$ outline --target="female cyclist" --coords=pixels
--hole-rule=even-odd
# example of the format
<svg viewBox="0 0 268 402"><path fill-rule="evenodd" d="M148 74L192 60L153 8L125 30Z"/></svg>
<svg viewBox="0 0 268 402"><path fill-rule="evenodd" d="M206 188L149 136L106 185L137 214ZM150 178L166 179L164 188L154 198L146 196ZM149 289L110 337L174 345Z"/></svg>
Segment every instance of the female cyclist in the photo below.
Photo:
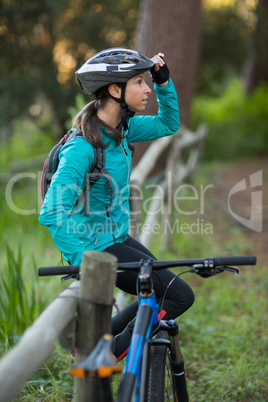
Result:
<svg viewBox="0 0 268 402"><path fill-rule="evenodd" d="M72 139L62 147L59 157L59 165L46 196L40 213L39 222L47 226L63 256L71 264L80 264L84 250L95 250L108 252L116 256L119 262L139 261L141 259L155 258L150 251L129 235L130 219L129 200L131 165L131 153L127 143L151 140L173 134L179 129L179 112L176 92L164 60L164 54L160 53L151 59L136 51L120 48L113 48L101 52L92 57L75 73L81 87L86 94L95 96L95 100L86 105L76 117L74 121L74 127L82 131L84 137ZM189 308L195 299L190 286L180 278L176 278L168 290L161 314L166 319L176 318ZM130 339L128 327L135 317L138 305L136 300L112 318L112 332L115 337L114 355L120 360L126 354ZM105 168L111 179L110 189L104 175L90 189L89 216L85 216L83 203L77 203L78 196L85 187L86 178L94 159L96 147L105 149ZM134 116L135 112L144 111L151 90L145 82L145 71L150 71L153 81L158 103L158 114L154 116ZM176 276L170 270L157 271L154 278L154 287L157 299L160 299L168 284ZM136 282L137 274L124 272L117 275L117 287L131 294L136 294Z"/></svg>

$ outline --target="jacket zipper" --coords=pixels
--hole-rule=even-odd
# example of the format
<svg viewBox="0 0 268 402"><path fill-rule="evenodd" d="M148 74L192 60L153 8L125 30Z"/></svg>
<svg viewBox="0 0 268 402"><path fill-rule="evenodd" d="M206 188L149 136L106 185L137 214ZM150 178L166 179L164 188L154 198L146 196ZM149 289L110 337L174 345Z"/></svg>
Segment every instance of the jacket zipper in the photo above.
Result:
<svg viewBox="0 0 268 402"><path fill-rule="evenodd" d="M124 154L127 162L128 169L128 173L127 182L129 186L130 184L130 164L127 152L124 146L124 144L123 146L121 142L120 146L123 151ZM126 208L126 213L127 211L129 216L129 212Z"/></svg>
<svg viewBox="0 0 268 402"><path fill-rule="evenodd" d="M123 151L126 158L127 163L128 167L128 184L130 180L130 165L128 155L126 150L124 146L124 144L123 146L121 142L120 146Z"/></svg>

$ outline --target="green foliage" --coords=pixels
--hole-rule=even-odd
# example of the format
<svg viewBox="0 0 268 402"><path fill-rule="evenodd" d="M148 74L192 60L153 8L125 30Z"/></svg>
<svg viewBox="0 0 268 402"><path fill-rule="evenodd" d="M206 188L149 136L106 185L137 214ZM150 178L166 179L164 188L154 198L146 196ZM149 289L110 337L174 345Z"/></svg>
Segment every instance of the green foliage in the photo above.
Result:
<svg viewBox="0 0 268 402"><path fill-rule="evenodd" d="M5 150L5 152L1 152L0 157L0 169L6 171L11 168L12 163L38 156L42 156L49 152L56 142L55 136L53 136L53 131L47 129L41 130L31 119L20 119L14 121L14 134L1 143L1 145Z"/></svg>
<svg viewBox="0 0 268 402"><path fill-rule="evenodd" d="M196 128L197 124L201 121L206 123L208 130L203 156L204 160L230 160L267 155L268 145L267 126L268 128L268 85L263 85L259 87L250 95L246 95L242 85L237 79L233 79L225 90L220 98L204 96L200 96L196 98L193 104L192 115L192 127Z"/></svg>
<svg viewBox="0 0 268 402"><path fill-rule="evenodd" d="M0 244L0 252L4 256L6 252L4 243L8 243L11 250L17 250L22 243L23 249L28 251L24 254L25 265L32 265L31 255L34 255L38 265L40 262L39 258L42 258L42 263L49 262L54 265L60 260L60 254L56 247L51 247L52 241L49 231L45 228L38 224L38 217L41 206L40 187L39 180L41 176L44 161L46 156L56 141L51 134L51 132L40 132L34 124L27 119L16 122L14 135L4 141L5 152L1 152L0 161L1 176L0 185L0 195L3 202L0 203L0 232L3 240ZM32 162L31 158L37 155L39 160L37 164ZM20 242L23 237L23 243Z"/></svg>
<svg viewBox="0 0 268 402"><path fill-rule="evenodd" d="M244 64L248 58L251 50L252 30L252 25L245 17L249 12L240 13L238 1L234 7L217 7L219 8L209 7L204 9L203 33L201 55L200 68L198 73L197 88L197 93L216 96L220 95L225 86L227 81L232 77L240 75Z"/></svg>
<svg viewBox="0 0 268 402"><path fill-rule="evenodd" d="M131 46L131 42L135 29L139 0L122 0L114 2L103 0L99 3L88 0L81 1L59 0L55 1L47 0L32 3L26 0L0 1L0 45L1 49L0 60L0 100L1 104L0 115L0 127L8 126L15 117L30 113L32 118L43 113L42 109L38 112L36 105L49 105L52 116L49 123L57 121L57 127L62 133L67 114L67 109L72 103L76 93L82 92L75 79L75 72L84 62L88 58L96 52L104 48L119 46Z"/></svg>
<svg viewBox="0 0 268 402"><path fill-rule="evenodd" d="M47 298L39 292L37 277L37 270L35 262L33 260L33 267L31 271L28 271L28 276L30 273L30 282L26 283L26 277L23 268L23 259L21 249L20 247L16 256L15 255L8 245L6 247L7 262L1 270L0 285L0 307L1 311L0 326L0 343L6 347L12 346L23 333L34 321L38 317L45 307L47 302Z"/></svg>

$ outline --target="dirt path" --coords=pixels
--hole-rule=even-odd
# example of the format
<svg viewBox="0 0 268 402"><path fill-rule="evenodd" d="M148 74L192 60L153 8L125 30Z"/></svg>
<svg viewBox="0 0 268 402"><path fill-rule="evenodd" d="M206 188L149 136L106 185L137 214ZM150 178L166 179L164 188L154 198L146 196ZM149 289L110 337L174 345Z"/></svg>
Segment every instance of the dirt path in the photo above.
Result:
<svg viewBox="0 0 268 402"><path fill-rule="evenodd" d="M242 241L246 240L251 246L252 250L252 254L257 255L258 262L268 266L268 159L261 159L252 161L230 164L221 169L214 174L213 181L216 208L214 209L213 216L215 232L222 242L230 238L235 232L238 240ZM221 230L223 221L229 230Z"/></svg>

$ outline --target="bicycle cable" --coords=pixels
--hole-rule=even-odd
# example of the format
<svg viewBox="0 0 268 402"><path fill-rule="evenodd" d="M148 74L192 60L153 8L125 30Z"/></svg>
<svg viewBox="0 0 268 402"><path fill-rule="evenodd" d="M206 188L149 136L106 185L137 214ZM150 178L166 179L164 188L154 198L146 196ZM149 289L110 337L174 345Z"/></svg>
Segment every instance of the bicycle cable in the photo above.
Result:
<svg viewBox="0 0 268 402"><path fill-rule="evenodd" d="M163 296L162 297L161 303L159 305L159 313L161 313L166 296L168 290L172 284L175 280L176 279L180 276L186 273L188 273L195 272L191 269L189 270L188 270L176 275L169 283L167 286Z"/></svg>

